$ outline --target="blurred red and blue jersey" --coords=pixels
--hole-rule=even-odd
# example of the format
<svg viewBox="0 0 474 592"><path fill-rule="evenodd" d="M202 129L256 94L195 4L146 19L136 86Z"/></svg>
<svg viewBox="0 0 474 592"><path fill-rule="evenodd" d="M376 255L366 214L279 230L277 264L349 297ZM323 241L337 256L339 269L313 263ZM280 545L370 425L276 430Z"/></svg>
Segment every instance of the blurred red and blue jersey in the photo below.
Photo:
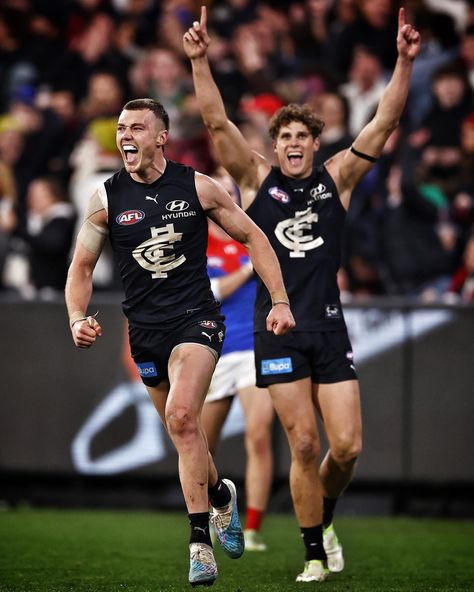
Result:
<svg viewBox="0 0 474 592"><path fill-rule="evenodd" d="M256 281L252 278L231 295L222 301L221 306L222 312L225 316L226 332L222 354L223 355L236 351L253 350L253 313L256 291ZM222 240L209 234L207 254L208 261L207 266L209 277L212 279L221 277L237 270L245 263L249 261L249 255L245 248L239 243L231 239L227 240Z"/></svg>

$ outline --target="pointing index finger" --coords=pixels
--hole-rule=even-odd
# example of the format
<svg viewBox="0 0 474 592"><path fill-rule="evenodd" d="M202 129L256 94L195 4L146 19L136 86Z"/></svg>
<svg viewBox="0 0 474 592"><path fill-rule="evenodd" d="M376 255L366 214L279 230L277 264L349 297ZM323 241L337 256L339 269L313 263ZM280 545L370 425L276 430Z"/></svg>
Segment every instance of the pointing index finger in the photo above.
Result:
<svg viewBox="0 0 474 592"><path fill-rule="evenodd" d="M205 5L201 6L201 15L200 24L201 30L205 33L207 33L207 10Z"/></svg>
<svg viewBox="0 0 474 592"><path fill-rule="evenodd" d="M402 29L405 24L405 11L403 7L401 7L399 11L398 20L398 27L399 31Z"/></svg>

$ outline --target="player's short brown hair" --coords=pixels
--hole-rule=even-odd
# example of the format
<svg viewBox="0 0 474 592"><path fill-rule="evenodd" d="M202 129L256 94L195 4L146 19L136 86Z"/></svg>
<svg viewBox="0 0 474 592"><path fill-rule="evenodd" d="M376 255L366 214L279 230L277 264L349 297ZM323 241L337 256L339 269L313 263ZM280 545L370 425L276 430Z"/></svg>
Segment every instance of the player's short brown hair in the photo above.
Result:
<svg viewBox="0 0 474 592"><path fill-rule="evenodd" d="M292 103L279 109L272 117L269 124L269 131L270 137L274 140L276 139L282 126L283 127L294 121L298 121L304 124L308 129L315 140L321 133L324 127L324 121L315 115L311 107L307 104L300 105L295 103Z"/></svg>
<svg viewBox="0 0 474 592"><path fill-rule="evenodd" d="M165 129L169 131L169 118L168 114L163 105L159 102L153 99L149 98L141 98L139 99L135 99L128 102L124 105L123 110L138 111L148 109L152 111L157 119L159 119L163 124Z"/></svg>

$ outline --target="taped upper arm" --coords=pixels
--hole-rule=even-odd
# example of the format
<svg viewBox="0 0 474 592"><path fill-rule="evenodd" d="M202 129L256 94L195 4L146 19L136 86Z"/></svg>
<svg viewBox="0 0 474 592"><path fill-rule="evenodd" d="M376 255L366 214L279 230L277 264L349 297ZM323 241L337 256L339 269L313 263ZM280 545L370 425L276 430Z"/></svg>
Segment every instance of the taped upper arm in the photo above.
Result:
<svg viewBox="0 0 474 592"><path fill-rule="evenodd" d="M85 214L85 219L88 219L92 216L97 212L104 209L107 214L108 212L108 205L107 194L103 183L93 194L89 200L87 206Z"/></svg>
<svg viewBox="0 0 474 592"><path fill-rule="evenodd" d="M108 205L106 192L103 185L91 196L86 209L85 218L79 231L77 236L77 240L84 248L98 256L101 252L108 235L107 216Z"/></svg>

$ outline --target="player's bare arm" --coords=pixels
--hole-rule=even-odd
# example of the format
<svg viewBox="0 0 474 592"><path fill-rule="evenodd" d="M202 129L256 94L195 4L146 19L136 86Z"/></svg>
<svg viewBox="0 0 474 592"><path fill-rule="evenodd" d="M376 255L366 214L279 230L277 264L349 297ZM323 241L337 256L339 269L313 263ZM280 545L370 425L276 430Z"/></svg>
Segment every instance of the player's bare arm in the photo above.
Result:
<svg viewBox="0 0 474 592"><path fill-rule="evenodd" d="M398 27L397 42L398 58L391 78L380 101L374 118L367 124L354 141L352 147L337 154L326 163L327 169L335 181L339 191L343 205L348 208L350 197L353 188L370 169L375 161L379 157L386 142L390 135L397 127L407 99L414 61L420 51L420 34L409 24L405 22L405 9L400 8L398 19Z"/></svg>
<svg viewBox="0 0 474 592"><path fill-rule="evenodd" d="M216 181L202 174L196 173L196 188L201 203L208 216L221 227L235 240L241 242L248 251L254 268L264 283L271 296L273 306L267 318L267 329L278 335L284 334L295 326L294 319L290 309L288 297L284 285L280 267L277 257L266 236L245 213L242 209L235 204L228 194Z"/></svg>
<svg viewBox="0 0 474 592"><path fill-rule="evenodd" d="M85 220L79 232L72 261L69 268L65 291L66 304L69 316L69 322L74 342L77 347L88 348L95 343L97 336L102 335L102 329L99 323L93 316L87 315L87 309L92 293L92 275L107 235L107 218L105 209L93 211L97 206L97 196L95 193L90 201Z"/></svg>
<svg viewBox="0 0 474 592"><path fill-rule="evenodd" d="M183 37L183 47L186 54L191 61L195 91L203 119L215 146L220 162L232 176L240 187L243 207L247 209L254 199L259 187L268 173L270 165L263 157L252 150L236 125L228 120L222 98L212 76L207 56L207 49L211 41L207 32L207 16L206 7L202 6L200 22L195 21Z"/></svg>

